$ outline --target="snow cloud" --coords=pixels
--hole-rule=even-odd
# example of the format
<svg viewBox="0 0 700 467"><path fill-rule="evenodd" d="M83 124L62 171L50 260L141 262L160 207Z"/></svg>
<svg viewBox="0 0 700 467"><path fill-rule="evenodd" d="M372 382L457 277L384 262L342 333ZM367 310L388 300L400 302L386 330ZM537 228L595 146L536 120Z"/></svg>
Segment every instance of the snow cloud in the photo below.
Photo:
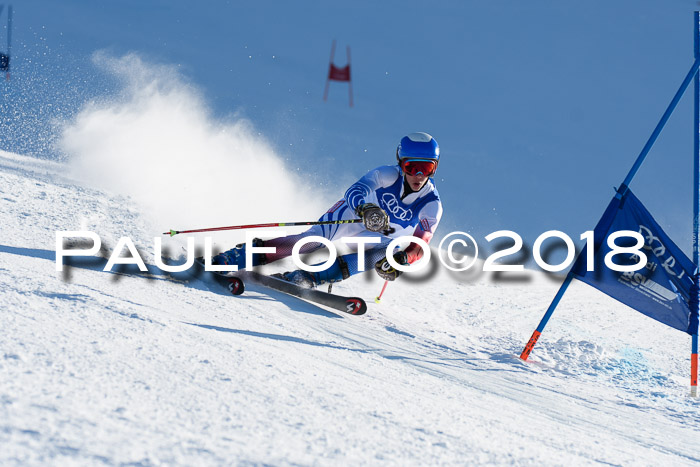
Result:
<svg viewBox="0 0 700 467"><path fill-rule="evenodd" d="M141 207L154 227L163 232L171 228L179 230L256 222L280 222L314 220L334 201L306 183L296 168L285 162L246 119L234 117L219 120L212 116L200 92L182 79L175 67L149 64L135 54L116 58L97 53L94 59L98 66L117 77L122 84L121 93L108 99L88 103L62 132L60 148L67 156L73 175L89 185L127 196ZM229 232L225 239L243 239L243 233Z"/></svg>

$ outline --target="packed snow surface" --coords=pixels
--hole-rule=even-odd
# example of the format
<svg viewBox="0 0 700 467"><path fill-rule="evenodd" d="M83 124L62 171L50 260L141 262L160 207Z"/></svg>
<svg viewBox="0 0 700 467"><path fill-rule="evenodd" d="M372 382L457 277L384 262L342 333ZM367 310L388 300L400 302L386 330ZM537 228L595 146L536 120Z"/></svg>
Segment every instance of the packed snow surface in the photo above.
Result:
<svg viewBox="0 0 700 467"><path fill-rule="evenodd" d="M70 178L66 165L0 152L0 465L340 465L535 464L691 465L700 462L698 401L688 397L690 337L653 321L580 283L572 285L527 363L517 358L555 293L560 282L538 273L499 276L450 274L440 265L430 279L419 281L404 277L389 285L381 304L372 301L383 285L372 271L335 286L336 293L359 295L368 302L368 314L360 317L337 314L301 300L251 285L244 296L234 297L207 276L165 274L153 266L153 238L174 225L155 226L132 198L88 187ZM132 238L150 268L147 274L130 267L105 273L103 258L75 260L63 273L56 270L55 245L58 230L90 230L99 234L106 255L122 235ZM179 256L182 240L163 238L175 259ZM222 234L216 243L227 247L233 240Z"/></svg>

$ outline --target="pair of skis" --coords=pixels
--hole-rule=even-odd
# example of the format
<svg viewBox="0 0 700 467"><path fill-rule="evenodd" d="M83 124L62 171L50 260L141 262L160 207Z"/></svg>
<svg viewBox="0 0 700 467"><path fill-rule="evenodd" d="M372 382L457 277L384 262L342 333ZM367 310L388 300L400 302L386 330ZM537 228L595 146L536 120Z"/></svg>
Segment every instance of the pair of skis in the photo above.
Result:
<svg viewBox="0 0 700 467"><path fill-rule="evenodd" d="M264 286L308 301L326 306L342 312L354 315L363 315L367 309L365 301L358 297L346 297L311 289L304 288L282 279L257 273L253 271L241 271L230 275L225 273L214 273L214 277L225 285L234 296L244 293L246 281ZM240 225L179 231L171 230L162 234L173 236L185 233L191 233L255 228L266 227L324 225L362 223L363 219L350 219L346 220L314 221L282 223ZM204 267L203 257L195 260L200 266Z"/></svg>
<svg viewBox="0 0 700 467"><path fill-rule="evenodd" d="M265 275L252 271L239 271L234 275L214 274L214 277L234 295L241 295L244 291L248 282L266 287L293 296L349 314L354 315L362 315L368 310L365 302L362 298L342 296L313 289L308 289L282 279Z"/></svg>

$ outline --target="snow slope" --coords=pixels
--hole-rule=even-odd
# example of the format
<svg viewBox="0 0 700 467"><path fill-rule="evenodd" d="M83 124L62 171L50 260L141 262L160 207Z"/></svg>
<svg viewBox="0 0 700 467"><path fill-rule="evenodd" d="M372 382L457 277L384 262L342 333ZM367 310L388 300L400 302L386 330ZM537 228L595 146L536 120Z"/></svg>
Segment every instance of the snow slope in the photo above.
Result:
<svg viewBox="0 0 700 467"><path fill-rule="evenodd" d="M527 364L517 358L559 284L535 273L525 281L455 278L440 270L432 280L418 283L403 279L389 285L381 306L371 301L382 285L371 273L336 286L336 291L357 293L369 301L369 312L363 317L340 316L303 301L251 286L248 294L235 299L206 277L164 275L151 266L149 274L102 272L103 260L81 261L66 274L55 271L55 231L85 228L97 232L107 246L123 235L131 236L152 266L152 238L156 235L131 199L82 186L68 177L66 166L7 153L0 156L0 465L261 465L590 464L690 465L700 461L696 443L700 435L698 402L687 397L689 337L654 322L582 284L573 284Z"/></svg>

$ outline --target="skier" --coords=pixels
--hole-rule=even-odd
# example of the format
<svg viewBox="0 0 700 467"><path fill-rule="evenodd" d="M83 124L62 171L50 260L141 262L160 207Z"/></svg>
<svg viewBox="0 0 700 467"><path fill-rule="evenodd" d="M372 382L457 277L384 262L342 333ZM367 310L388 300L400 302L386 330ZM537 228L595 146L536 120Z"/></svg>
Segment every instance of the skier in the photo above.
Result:
<svg viewBox="0 0 700 467"><path fill-rule="evenodd" d="M364 270L374 269L383 279L393 281L402 273L390 265L386 258L386 248L392 239L403 236L414 236L429 242L441 218L442 206L438 192L431 177L435 174L439 160L439 147L437 142L430 134L419 132L410 134L402 138L396 150L397 165L379 167L369 172L347 190L343 198L335 204L321 217L319 221L361 219L363 223L317 225L300 234L267 240L253 239L253 247L276 247L276 253L252 254L253 266L268 264L291 255L293 247L298 240L310 236L320 236L332 241L347 237L379 237L380 243L366 245ZM284 273L281 278L304 287L312 288L322 284L341 281L359 272L358 255L353 253L337 257L334 263L324 271L314 272L299 270ZM242 270L245 266L245 243L212 257L212 263L219 265L236 265ZM407 265L419 260L424 253L418 243L411 243L408 247L392 255L398 264ZM309 253L321 247L320 242L310 242L301 247L300 253Z"/></svg>

